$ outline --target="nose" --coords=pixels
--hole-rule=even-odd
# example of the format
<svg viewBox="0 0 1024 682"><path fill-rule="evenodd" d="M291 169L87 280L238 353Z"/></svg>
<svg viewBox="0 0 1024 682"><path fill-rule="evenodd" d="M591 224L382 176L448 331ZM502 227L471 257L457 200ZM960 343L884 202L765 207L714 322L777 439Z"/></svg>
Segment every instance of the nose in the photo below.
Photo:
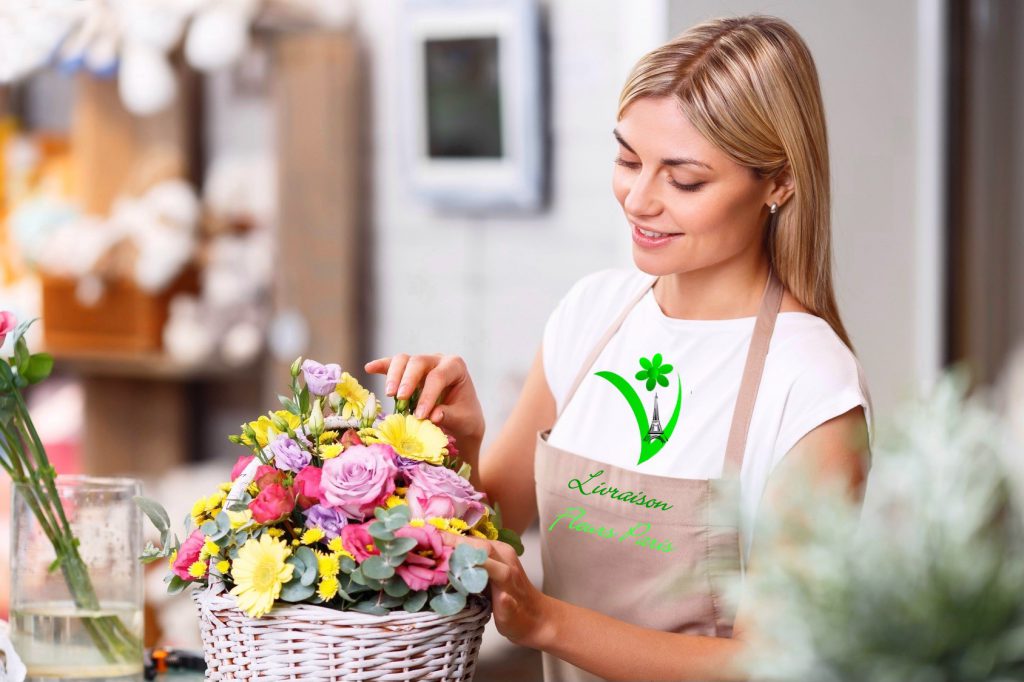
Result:
<svg viewBox="0 0 1024 682"><path fill-rule="evenodd" d="M644 171L642 171L634 176L623 203L623 207L628 214L638 216L646 216L655 215L660 212L661 202L657 189L654 185L654 178Z"/></svg>

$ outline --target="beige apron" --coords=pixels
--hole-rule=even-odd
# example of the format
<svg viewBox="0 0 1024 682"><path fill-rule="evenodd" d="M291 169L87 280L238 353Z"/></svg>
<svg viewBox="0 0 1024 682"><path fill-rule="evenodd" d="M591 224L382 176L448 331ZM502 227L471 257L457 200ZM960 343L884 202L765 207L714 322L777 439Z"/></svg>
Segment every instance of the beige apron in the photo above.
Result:
<svg viewBox="0 0 1024 682"><path fill-rule="evenodd" d="M739 528L739 478L751 417L769 344L783 295L782 284L771 270L754 328L727 441L722 478L710 480L682 479L628 470L554 447L547 442L550 429L537 434L535 457L535 478L540 528L544 594L641 626L661 631L730 638L734 614L722 596L726 580L738 576L742 561ZM657 279L645 284L606 332L585 361L562 406L562 412L607 343L636 304ZM545 682L591 682L602 679L544 652L543 665Z"/></svg>

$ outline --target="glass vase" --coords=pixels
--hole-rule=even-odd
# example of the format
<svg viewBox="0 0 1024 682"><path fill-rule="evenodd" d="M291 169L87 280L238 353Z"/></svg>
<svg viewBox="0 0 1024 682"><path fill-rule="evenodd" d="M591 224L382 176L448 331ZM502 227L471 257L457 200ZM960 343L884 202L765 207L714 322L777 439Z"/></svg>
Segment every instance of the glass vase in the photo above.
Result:
<svg viewBox="0 0 1024 682"><path fill-rule="evenodd" d="M142 514L132 498L140 493L140 484L136 479L80 476L58 476L55 481L14 485L11 567L11 631L13 646L26 665L30 682L103 679L118 682L143 679L143 567L138 559L142 550ZM49 501L60 498L60 507Z"/></svg>

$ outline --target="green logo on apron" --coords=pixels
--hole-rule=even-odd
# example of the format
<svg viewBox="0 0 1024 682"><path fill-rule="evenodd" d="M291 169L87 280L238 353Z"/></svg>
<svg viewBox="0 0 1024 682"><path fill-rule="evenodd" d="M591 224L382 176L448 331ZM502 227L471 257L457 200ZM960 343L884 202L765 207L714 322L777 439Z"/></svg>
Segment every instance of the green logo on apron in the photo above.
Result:
<svg viewBox="0 0 1024 682"><path fill-rule="evenodd" d="M649 420L643 401L629 382L618 374L608 371L598 371L596 375L609 381L625 398L635 417L638 429L640 451L637 464L641 464L655 456L669 440L676 425L681 407L681 382L676 372L677 394L674 412L666 425L662 427L658 410L658 396L655 392L653 412ZM666 375L674 369L672 364L662 364L662 355L658 352L650 359L642 357L638 360L641 368L635 375L636 380L643 382L647 391L654 391L657 386L669 388L670 382Z"/></svg>

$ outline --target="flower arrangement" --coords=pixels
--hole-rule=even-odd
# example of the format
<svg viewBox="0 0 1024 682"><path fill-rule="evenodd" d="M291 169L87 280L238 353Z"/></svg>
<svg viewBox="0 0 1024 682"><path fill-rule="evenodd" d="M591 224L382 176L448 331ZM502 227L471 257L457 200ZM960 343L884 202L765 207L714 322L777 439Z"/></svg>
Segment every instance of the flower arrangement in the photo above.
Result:
<svg viewBox="0 0 1024 682"><path fill-rule="evenodd" d="M428 608L444 616L457 613L466 607L468 595L481 593L487 585L486 553L461 542L454 548L444 543L442 533L452 533L508 542L520 555L523 549L516 532L501 526L500 510L468 482L470 466L460 461L454 439L433 423L413 416L419 391L407 400L396 400L394 412L384 416L377 398L339 365L298 358L291 367L291 395L279 397L282 407L246 424L230 441L251 451L238 457L229 479L209 495L198 498L186 520L186 540L171 536L168 514L151 499L139 503L162 534L161 547L146 546L143 562L165 557L169 563L168 592L178 593L188 586L220 584L234 596L238 607L253 619L268 614L276 602L305 603L381 616L399 608L412 613Z"/></svg>

